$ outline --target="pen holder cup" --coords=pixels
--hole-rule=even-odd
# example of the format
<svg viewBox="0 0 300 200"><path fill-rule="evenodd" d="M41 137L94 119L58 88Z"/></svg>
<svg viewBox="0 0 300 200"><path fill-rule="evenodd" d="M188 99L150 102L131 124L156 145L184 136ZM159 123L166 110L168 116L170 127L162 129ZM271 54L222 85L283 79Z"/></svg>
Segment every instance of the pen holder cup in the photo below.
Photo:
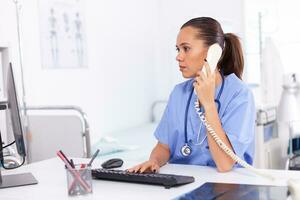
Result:
<svg viewBox="0 0 300 200"><path fill-rule="evenodd" d="M86 165L87 164L82 164L80 165L75 165L75 168L70 169L66 168L67 181L68 193L69 196L85 195L86 194L92 193L92 184L91 167Z"/></svg>

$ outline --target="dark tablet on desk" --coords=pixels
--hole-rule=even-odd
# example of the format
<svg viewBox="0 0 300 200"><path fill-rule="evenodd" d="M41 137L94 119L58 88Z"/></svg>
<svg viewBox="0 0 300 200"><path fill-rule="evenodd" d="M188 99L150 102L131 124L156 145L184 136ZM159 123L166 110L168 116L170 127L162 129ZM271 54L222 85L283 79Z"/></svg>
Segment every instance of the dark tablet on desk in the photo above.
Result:
<svg viewBox="0 0 300 200"><path fill-rule="evenodd" d="M274 186L256 185L238 184L216 183L210 183L208 182L197 188L174 199L177 200L242 200L282 200L287 199L288 195L288 190L286 186Z"/></svg>

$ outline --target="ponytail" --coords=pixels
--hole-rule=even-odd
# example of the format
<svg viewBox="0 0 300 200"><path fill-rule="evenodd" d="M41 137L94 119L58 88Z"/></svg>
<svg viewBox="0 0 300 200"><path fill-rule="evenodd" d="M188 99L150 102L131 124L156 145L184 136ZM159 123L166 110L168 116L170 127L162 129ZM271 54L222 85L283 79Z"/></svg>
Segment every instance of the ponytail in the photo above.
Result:
<svg viewBox="0 0 300 200"><path fill-rule="evenodd" d="M222 56L219 62L218 61L218 66L220 66L222 71L224 75L228 75L232 73L234 73L238 78L242 79L242 75L244 67L244 61L242 49L241 44L238 37L235 34L231 33L228 33L224 34L225 47L224 47Z"/></svg>

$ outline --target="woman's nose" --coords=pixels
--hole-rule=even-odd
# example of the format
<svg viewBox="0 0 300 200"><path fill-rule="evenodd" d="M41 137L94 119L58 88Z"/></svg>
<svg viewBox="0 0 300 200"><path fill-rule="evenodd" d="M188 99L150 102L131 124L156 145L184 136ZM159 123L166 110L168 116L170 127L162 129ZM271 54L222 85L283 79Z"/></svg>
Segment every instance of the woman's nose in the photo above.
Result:
<svg viewBox="0 0 300 200"><path fill-rule="evenodd" d="M179 52L176 57L176 59L178 62L183 61L183 57Z"/></svg>

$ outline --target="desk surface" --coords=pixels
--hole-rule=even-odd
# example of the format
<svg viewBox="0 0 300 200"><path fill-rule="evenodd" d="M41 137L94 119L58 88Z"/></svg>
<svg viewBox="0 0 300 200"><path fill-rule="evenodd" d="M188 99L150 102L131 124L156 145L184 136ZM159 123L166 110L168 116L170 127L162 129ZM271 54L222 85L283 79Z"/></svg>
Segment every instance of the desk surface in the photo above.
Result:
<svg viewBox="0 0 300 200"><path fill-rule="evenodd" d="M178 187L169 189L159 186L148 185L98 180L93 180L93 193L85 196L76 197L76 199L132 199L171 199L196 188L206 182L235 183L265 185L286 185L286 180L290 178L300 178L300 171L265 170L265 172L273 175L278 180L272 181L255 175L245 169L234 169L233 171L225 173L218 173L215 168L202 166L169 164L161 168L160 172L193 176L195 177L195 182L193 183ZM2 171L2 175L9 174L14 174L18 173L31 172L39 182L37 185L0 189L0 199L13 200L29 199L33 200L38 199L74 199L74 197L68 197L66 187L67 187L65 170L62 161L57 158L51 159L24 166L15 170L6 171ZM93 168L97 168L104 160L98 159L94 161ZM125 162L123 168L126 169L137 163L131 162ZM87 162L86 159L74 159L77 163L81 161Z"/></svg>

